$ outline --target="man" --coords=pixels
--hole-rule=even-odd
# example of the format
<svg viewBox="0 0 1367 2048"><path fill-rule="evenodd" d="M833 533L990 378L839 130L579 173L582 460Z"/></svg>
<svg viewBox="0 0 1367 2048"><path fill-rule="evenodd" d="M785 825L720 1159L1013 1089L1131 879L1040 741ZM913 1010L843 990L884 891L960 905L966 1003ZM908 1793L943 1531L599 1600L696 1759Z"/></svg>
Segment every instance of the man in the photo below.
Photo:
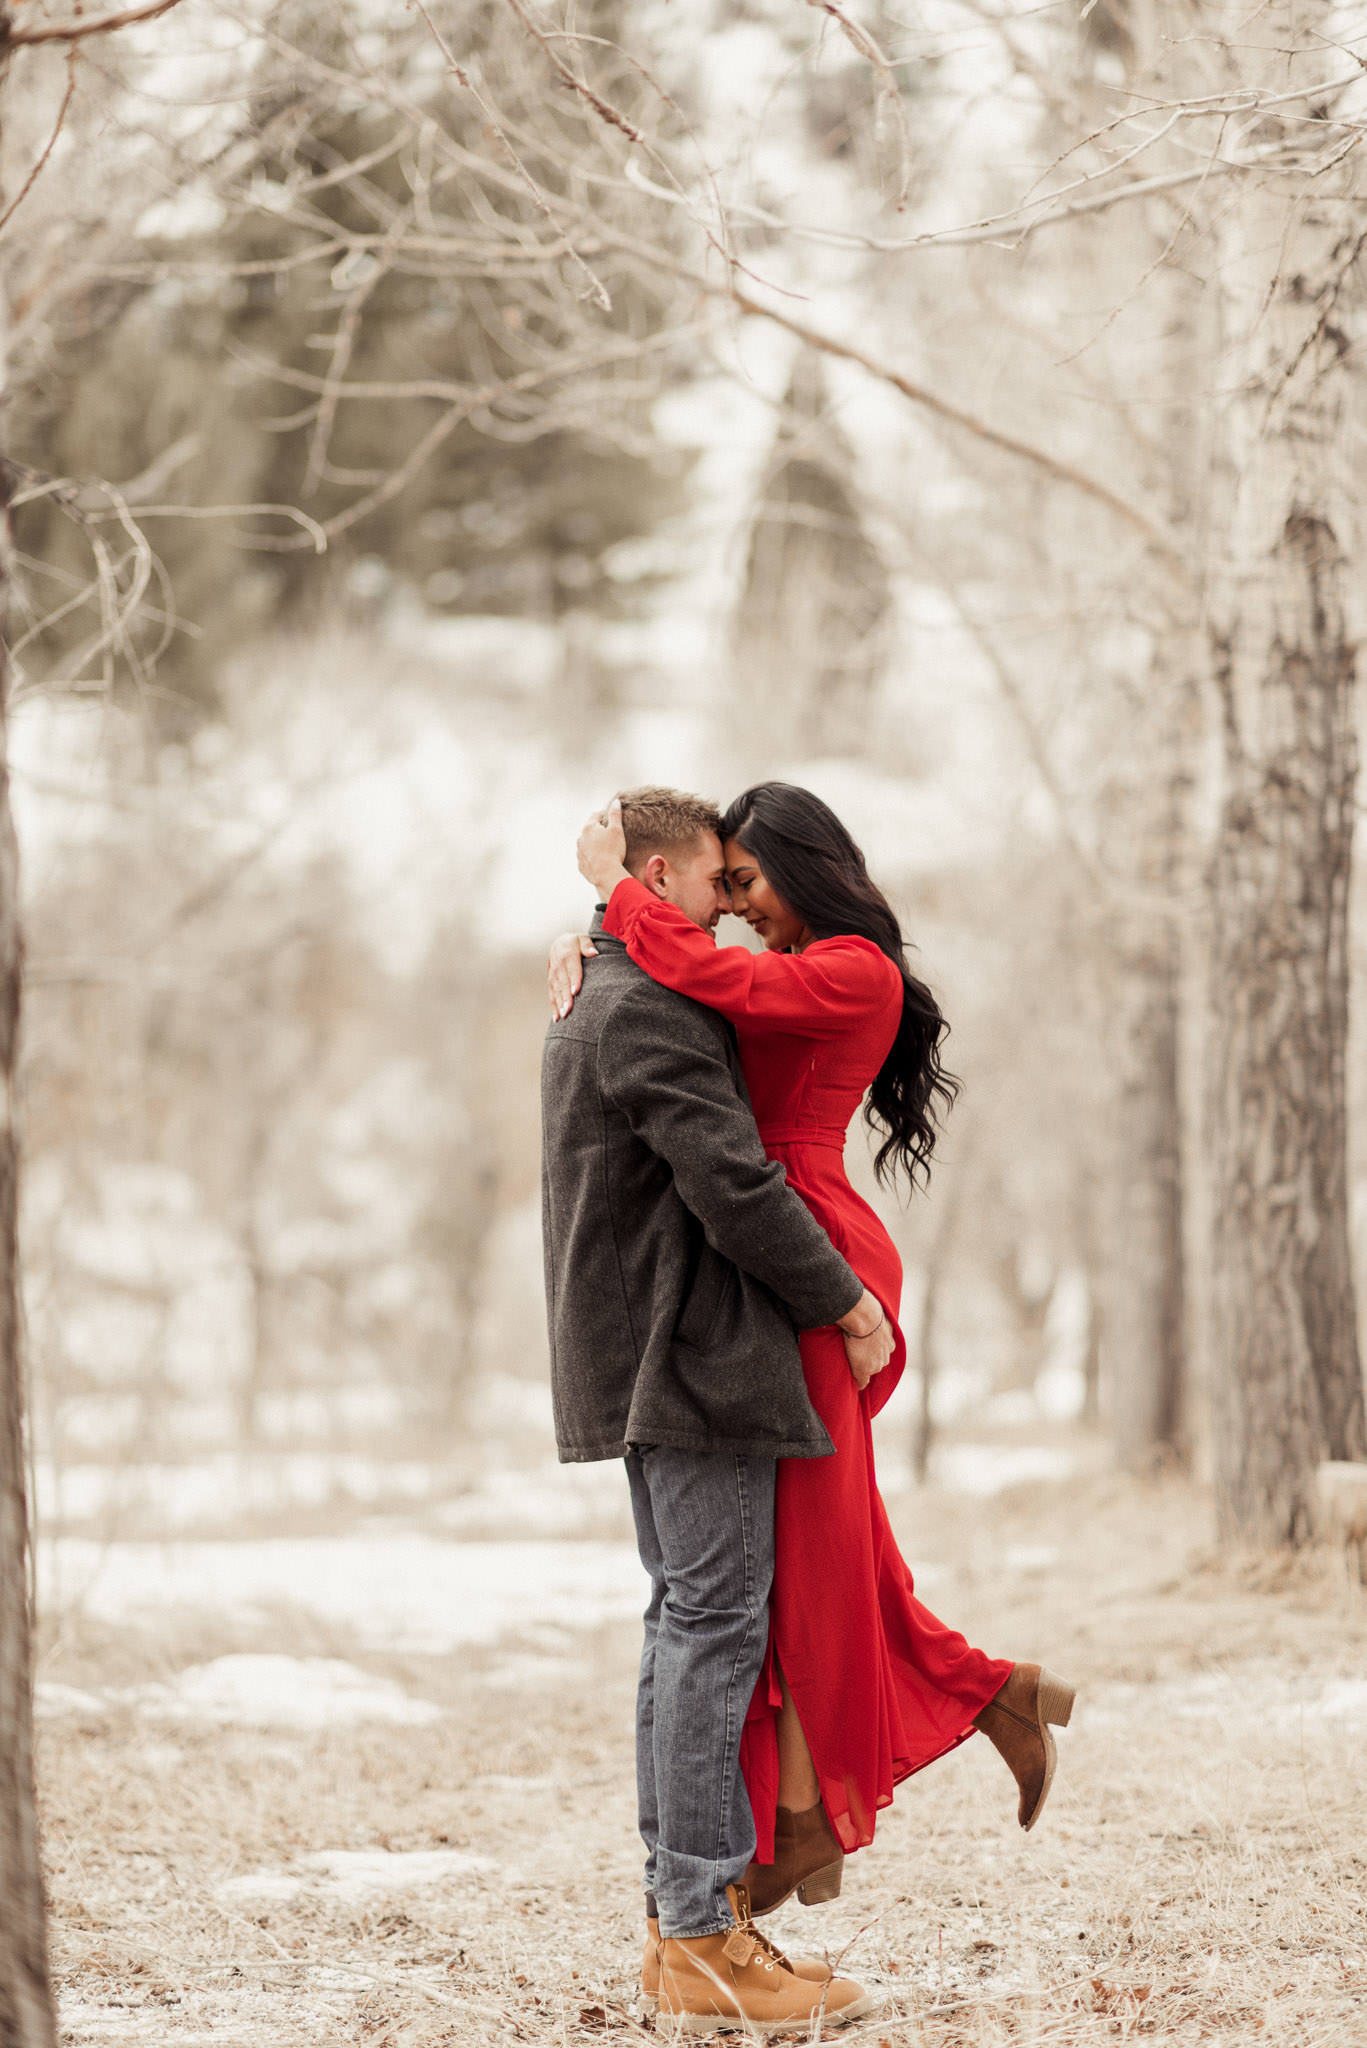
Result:
<svg viewBox="0 0 1367 2048"><path fill-rule="evenodd" d="M806 1394L794 1328L838 1323L863 1374L884 1364L892 1344L881 1309L762 1150L728 1026L717 1014L651 981L603 929L600 904L580 995L551 1022L543 1062L543 1212L554 1409L561 1461L625 1458L641 1557L651 1581L637 1708L638 1793L648 1914L664 1946L647 1943L646 1992L657 1982L661 2014L693 2032L728 2025L773 2032L855 2017L870 2006L859 1985L783 1958L753 1929L741 1880L755 1849L755 1830L739 1766L740 1732L764 1654L772 1567L775 1459L829 1455L832 1445ZM728 906L717 809L698 798L650 787L620 798L629 870L706 931Z"/></svg>

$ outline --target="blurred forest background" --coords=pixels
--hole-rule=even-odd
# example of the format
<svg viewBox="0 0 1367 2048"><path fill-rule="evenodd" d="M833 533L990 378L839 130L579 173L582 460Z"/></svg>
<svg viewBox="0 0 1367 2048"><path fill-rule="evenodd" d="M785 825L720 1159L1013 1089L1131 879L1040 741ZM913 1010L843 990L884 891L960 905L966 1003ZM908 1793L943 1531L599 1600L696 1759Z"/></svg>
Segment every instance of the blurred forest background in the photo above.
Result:
<svg viewBox="0 0 1367 2048"><path fill-rule="evenodd" d="M1362 1864L1367 1445L1358 1307L1367 1285L1367 906L1354 889L1361 634L1367 8L1357 0L350 0L14 0L0 12L0 584L12 837L0 802L0 1223L0 2041L54 2048L49 1952L70 2043L345 2041L390 2048L641 2038L629 1710L642 1588L618 1470L556 1465L545 1374L537 1090L547 941L590 916L574 834L614 788L660 780L728 799L762 775L810 784L854 829L953 1025L948 1059L965 1083L925 1197L877 1195L860 1124L848 1160L902 1248L910 1369L880 1422L880 1481L926 1597L981 1643L1052 1662L1082 1687L1046 1829L1024 1841L987 1744L908 1785L821 1931L879 1990L878 2038L920 2048L1095 2047L1119 2034L1358 2047L1367 2003ZM42 1860L32 1795L29 1616L36 1611Z"/></svg>
<svg viewBox="0 0 1367 2048"><path fill-rule="evenodd" d="M1357 549L1348 478L1361 472L1360 8L1268 6L1245 33L1222 6L1102 0L1041 10L960 0L852 15L779 1L595 0L563 22L521 5L179 5L115 36L31 37L6 86L12 767L27 929L22 1246L39 1518L53 1528L201 1527L337 1504L487 1496L493 1470L547 1461L535 1108L545 941L589 913L571 849L580 817L615 786L662 779L728 798L758 774L808 782L846 817L893 897L952 1022L951 1061L966 1082L926 1199L882 1204L905 1256L913 1373L885 1424L891 1485L967 1413L977 1434L1086 1422L1126 1465L1210 1468L1214 1400L1228 1528L1300 1540L1314 1462L1366 1451L1349 1260L1367 1257L1367 1131L1343 1032L1367 965L1360 907L1348 924Z"/></svg>

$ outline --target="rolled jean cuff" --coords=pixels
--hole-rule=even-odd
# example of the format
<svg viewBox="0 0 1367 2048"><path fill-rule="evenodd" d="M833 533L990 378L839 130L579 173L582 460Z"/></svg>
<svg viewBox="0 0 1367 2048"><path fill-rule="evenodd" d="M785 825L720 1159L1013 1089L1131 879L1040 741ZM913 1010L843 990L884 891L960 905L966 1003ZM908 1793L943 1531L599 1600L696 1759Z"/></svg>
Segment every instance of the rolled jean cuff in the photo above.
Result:
<svg viewBox="0 0 1367 2048"><path fill-rule="evenodd" d="M659 1909L659 1922L662 1939L694 1939L729 1930L736 1924L727 1893L727 1886L742 1879L753 1849L740 1858L722 1861L672 1852L661 1844L656 1851L656 1878L654 1893Z"/></svg>

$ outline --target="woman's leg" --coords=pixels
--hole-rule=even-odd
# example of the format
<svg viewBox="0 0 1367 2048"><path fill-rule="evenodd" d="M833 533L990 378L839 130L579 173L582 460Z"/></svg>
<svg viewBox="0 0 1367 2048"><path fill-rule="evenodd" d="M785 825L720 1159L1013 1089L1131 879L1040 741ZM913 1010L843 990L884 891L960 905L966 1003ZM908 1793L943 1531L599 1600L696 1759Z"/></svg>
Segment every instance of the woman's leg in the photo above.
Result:
<svg viewBox="0 0 1367 2048"><path fill-rule="evenodd" d="M807 1390L837 1449L834 1458L780 1461L776 1494L776 1573L771 1607L773 1652L786 1680L780 1704L795 1703L794 1729L800 1726L812 1764L822 1805L841 1847L848 1853L872 1841L877 1812L890 1801L895 1783L972 1735L975 1718L1011 1676L1011 1662L988 1658L921 1604L877 1493L867 1404L860 1401L838 1331L803 1331L801 1344ZM801 1811L800 1795L785 1785L777 1804Z"/></svg>
<svg viewBox="0 0 1367 2048"><path fill-rule="evenodd" d="M820 1787L804 1730L781 1666L778 1673L782 1696L782 1705L777 1718L778 1772L778 1805L794 1812L805 1812L820 1800Z"/></svg>
<svg viewBox="0 0 1367 2048"><path fill-rule="evenodd" d="M753 1861L747 1874L751 1911L757 1916L772 1912L796 1890L804 1903L815 1904L838 1896L844 1855L828 1819L811 1753L793 1697L780 1667L774 1662L782 1702L774 1715L778 1765L778 1787L772 1858L763 1864Z"/></svg>

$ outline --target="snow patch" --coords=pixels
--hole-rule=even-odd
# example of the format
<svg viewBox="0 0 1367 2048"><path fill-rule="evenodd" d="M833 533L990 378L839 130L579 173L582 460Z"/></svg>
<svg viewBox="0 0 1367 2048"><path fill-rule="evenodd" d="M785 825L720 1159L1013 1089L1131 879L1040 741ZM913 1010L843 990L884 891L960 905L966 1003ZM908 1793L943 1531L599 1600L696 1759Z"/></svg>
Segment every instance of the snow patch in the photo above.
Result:
<svg viewBox="0 0 1367 2048"><path fill-rule="evenodd" d="M226 1881L216 1888L216 1897L224 1903L252 1906L288 1903L298 1897L306 1888L305 1880L282 1872L259 1871Z"/></svg>
<svg viewBox="0 0 1367 2048"><path fill-rule="evenodd" d="M1319 1702L1304 1709L1308 1716L1324 1719L1338 1719L1367 1724L1367 1680L1341 1679L1328 1684Z"/></svg>
<svg viewBox="0 0 1367 2048"><path fill-rule="evenodd" d="M399 1685L340 1660L264 1654L236 1654L184 1670L168 1683L143 1687L123 1695L148 1715L253 1727L326 1728L381 1722L424 1726L442 1718L442 1708L410 1696Z"/></svg>
<svg viewBox="0 0 1367 2048"><path fill-rule="evenodd" d="M1007 1546L1004 1560L1006 1569L1010 1572L1025 1574L1039 1573L1048 1570L1058 1561L1059 1551L1056 1546L1033 1544L1014 1544Z"/></svg>
<svg viewBox="0 0 1367 2048"><path fill-rule="evenodd" d="M528 1690L550 1690L571 1681L584 1681L592 1675L589 1666L582 1662L554 1655L529 1652L510 1656L481 1674L482 1682L491 1687L521 1692Z"/></svg>
<svg viewBox="0 0 1367 2048"><path fill-rule="evenodd" d="M494 1469L485 1473L473 1490L436 1508L434 1518L456 1536L491 1536L514 1530L526 1536L575 1536L595 1530L602 1535L624 1533L630 1528L630 1503L620 1469L611 1463L561 1464L549 1461L530 1470Z"/></svg>
<svg viewBox="0 0 1367 2048"><path fill-rule="evenodd" d="M302 1896L355 1897L441 1885L452 1879L484 1875L498 1868L490 1859L445 1849L409 1852L324 1850L302 1858L298 1871L260 1870L229 1879L216 1888L220 1902L244 1906L289 1904Z"/></svg>
<svg viewBox="0 0 1367 2048"><path fill-rule="evenodd" d="M513 1792L539 1795L556 1789L557 1782L552 1776L544 1774L519 1776L512 1773L484 1773L472 1780L472 1789L491 1792Z"/></svg>
<svg viewBox="0 0 1367 2048"><path fill-rule="evenodd" d="M1308 1733L1318 1725L1327 1734L1331 1727L1367 1728L1367 1679L1341 1678L1317 1683L1258 1668L1241 1668L1199 1673L1148 1684L1116 1684L1102 1688L1095 1699L1087 1698L1087 1725L1113 1726L1141 1717L1149 1721L1165 1716L1178 1720L1215 1723L1247 1732Z"/></svg>
<svg viewBox="0 0 1367 2048"><path fill-rule="evenodd" d="M292 1508L369 1505L397 1499L421 1503L449 1481L439 1467L415 1460L381 1459L350 1452L224 1453L180 1463L62 1464L41 1457L36 1464L36 1496L40 1518L51 1523L114 1522L129 1514L144 1514L158 1529L177 1530L234 1523Z"/></svg>
<svg viewBox="0 0 1367 2048"><path fill-rule="evenodd" d="M402 1852L374 1851L322 1851L302 1858L305 1868L318 1872L335 1887L350 1892L417 1888L441 1883L452 1877L474 1875L494 1871L498 1866L490 1859L452 1849Z"/></svg>
<svg viewBox="0 0 1367 2048"><path fill-rule="evenodd" d="M115 1707L129 1707L153 1719L195 1721L252 1728L326 1729L375 1722L426 1726L443 1717L442 1708L411 1696L399 1685L341 1660L266 1654L233 1654L182 1671L169 1681L92 1692L52 1681L40 1681L35 1688L35 1710L40 1718L104 1716ZM148 1743L140 1752L146 1761L156 1756L176 1762L182 1753L169 1744Z"/></svg>
<svg viewBox="0 0 1367 2048"><path fill-rule="evenodd" d="M106 1700L100 1695L55 1681L38 1681L34 1689L34 1708L36 1717L40 1719L56 1718L68 1715L103 1716L108 1710Z"/></svg>
<svg viewBox="0 0 1367 2048"><path fill-rule="evenodd" d="M177 1608L200 1609L255 1626L273 1611L294 1607L353 1633L367 1647L436 1656L535 1627L583 1628L640 1615L648 1587L632 1542L443 1542L423 1535L371 1535L244 1541L98 1543L80 1538L60 1538L39 1546L40 1594L49 1612L76 1609L115 1624Z"/></svg>
<svg viewBox="0 0 1367 2048"><path fill-rule="evenodd" d="M987 1497L1019 1485L1038 1482L1062 1482L1073 1475L1079 1463L1075 1454L1062 1448L1039 1445L1004 1445L962 1443L942 1446L931 1452L931 1475L933 1483L944 1490L974 1497Z"/></svg>

